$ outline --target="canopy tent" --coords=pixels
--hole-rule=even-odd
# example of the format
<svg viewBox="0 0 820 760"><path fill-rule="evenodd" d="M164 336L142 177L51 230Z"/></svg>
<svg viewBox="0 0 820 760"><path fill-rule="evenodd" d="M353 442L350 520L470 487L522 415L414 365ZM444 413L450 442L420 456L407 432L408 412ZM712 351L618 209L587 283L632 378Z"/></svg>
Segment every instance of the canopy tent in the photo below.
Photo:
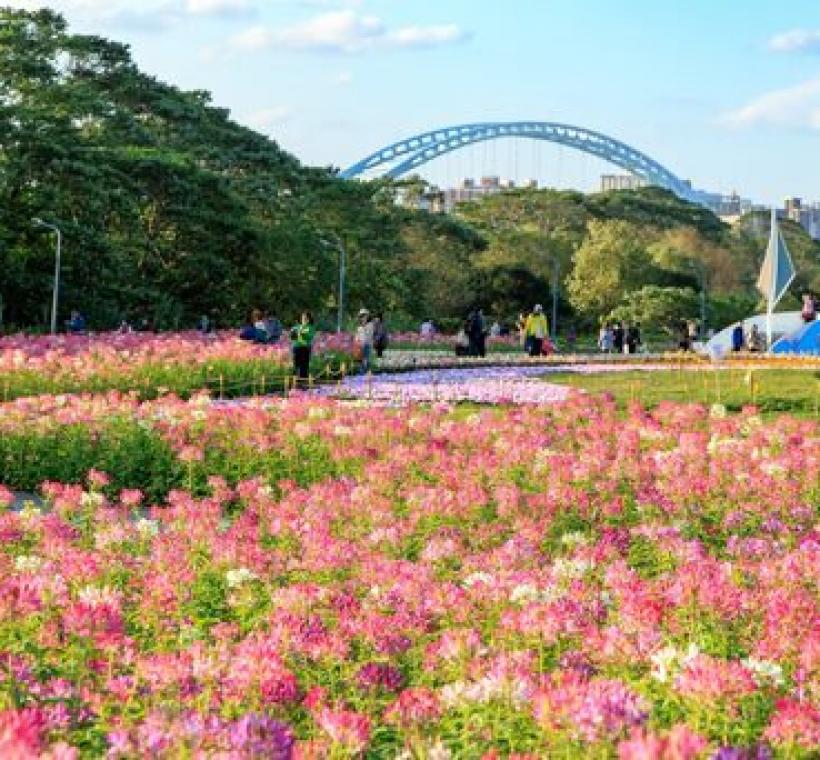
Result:
<svg viewBox="0 0 820 760"><path fill-rule="evenodd" d="M775 306L786 292L796 273L788 248L778 226L776 211L772 207L770 240L757 283L758 289L767 301L767 318L766 327L767 345L771 350L774 334L772 319Z"/></svg>
<svg viewBox="0 0 820 760"><path fill-rule="evenodd" d="M799 311L779 312L771 315L771 330L775 339L793 334L804 324ZM732 332L734 328L734 322L716 334L700 349L701 353L712 355L722 355L732 352ZM756 325L761 332L766 332L769 315L764 313L748 317L741 321L745 335L751 330L752 325Z"/></svg>
<svg viewBox="0 0 820 760"><path fill-rule="evenodd" d="M776 354L820 355L820 320L807 323L799 330L782 338L773 345L772 352Z"/></svg>

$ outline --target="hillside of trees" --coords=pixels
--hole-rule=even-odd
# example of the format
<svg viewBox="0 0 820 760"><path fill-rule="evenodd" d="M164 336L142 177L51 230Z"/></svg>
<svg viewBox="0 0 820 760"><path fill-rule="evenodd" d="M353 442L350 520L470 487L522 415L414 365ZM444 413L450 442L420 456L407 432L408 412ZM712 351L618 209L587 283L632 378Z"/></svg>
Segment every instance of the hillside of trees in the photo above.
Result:
<svg viewBox="0 0 820 760"><path fill-rule="evenodd" d="M204 92L184 92L138 70L126 46L100 37L72 34L59 14L0 9L0 320L6 328L47 324L53 273L53 238L31 223L37 216L59 225L65 235L60 321L74 308L82 309L93 327L111 327L123 319L148 319L161 328L190 326L203 313L222 325L236 325L251 307L271 308L287 319L304 307L329 317L336 308L339 242L347 250L347 304L386 310L395 326L428 317L456 319L477 303L499 318L511 318L521 307L549 300L554 279L558 283L562 312L584 327L619 313L668 322L691 314L702 279L706 281L711 319L718 325L752 311L759 301L753 284L766 246L767 220L751 217L732 231L706 210L657 189L589 195L573 192L521 190L463 206L450 216L433 215L397 204L402 184L388 181L352 182L339 179L331 169L306 167L268 138L239 125ZM797 226L787 222L783 227L800 273L790 296L793 306L802 288L820 289L820 247Z"/></svg>

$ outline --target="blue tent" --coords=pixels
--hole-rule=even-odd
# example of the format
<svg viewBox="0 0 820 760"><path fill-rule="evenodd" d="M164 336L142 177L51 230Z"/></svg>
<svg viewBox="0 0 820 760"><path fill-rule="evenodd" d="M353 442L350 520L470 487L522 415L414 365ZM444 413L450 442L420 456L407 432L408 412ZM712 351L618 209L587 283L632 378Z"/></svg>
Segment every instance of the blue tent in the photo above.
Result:
<svg viewBox="0 0 820 760"><path fill-rule="evenodd" d="M816 320L808 323L798 331L784 337L775 343L772 349L772 353L777 354L787 354L820 355L820 320Z"/></svg>

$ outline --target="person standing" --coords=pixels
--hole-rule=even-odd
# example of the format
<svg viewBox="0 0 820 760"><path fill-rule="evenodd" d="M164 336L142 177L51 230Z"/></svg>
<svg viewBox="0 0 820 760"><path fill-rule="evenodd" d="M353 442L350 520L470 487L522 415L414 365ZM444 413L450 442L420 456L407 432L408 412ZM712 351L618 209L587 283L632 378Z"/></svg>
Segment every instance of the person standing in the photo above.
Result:
<svg viewBox="0 0 820 760"><path fill-rule="evenodd" d="M516 328L518 332L520 347L527 353L529 353L529 345L526 330L527 321L530 313L520 312L516 324Z"/></svg>
<svg viewBox="0 0 820 760"><path fill-rule="evenodd" d="M688 324L688 341L690 349L692 348L694 343L697 341L699 332L699 327L698 323L694 320L690 320Z"/></svg>
<svg viewBox="0 0 820 760"><path fill-rule="evenodd" d="M435 326L432 320L428 318L421 325L419 330L421 339L424 341L432 341L435 336L436 330Z"/></svg>
<svg viewBox="0 0 820 760"><path fill-rule="evenodd" d="M613 330L613 338L612 347L615 354L623 353L625 341L625 332L623 324L621 322L617 322Z"/></svg>
<svg viewBox="0 0 820 760"><path fill-rule="evenodd" d="M637 323L628 327L627 334L627 338L628 354L636 354L640 346L641 342L640 328Z"/></svg>
<svg viewBox="0 0 820 760"><path fill-rule="evenodd" d="M455 353L456 357L466 357L470 355L470 340L468 335L469 329L469 322L465 321L457 335L455 341Z"/></svg>
<svg viewBox="0 0 820 760"><path fill-rule="evenodd" d="M486 354L486 333L483 312L481 308L476 308L472 313L469 319L469 325L468 336L470 340L470 355L483 358Z"/></svg>
<svg viewBox="0 0 820 760"><path fill-rule="evenodd" d="M548 323L541 304L536 304L527 320L526 327L526 334L529 347L529 356L534 357L542 355L544 342L548 335Z"/></svg>
<svg viewBox="0 0 820 760"><path fill-rule="evenodd" d="M748 348L750 352L754 352L756 353L763 352L765 348L765 344L764 339L756 324L753 323L748 338Z"/></svg>
<svg viewBox="0 0 820 760"><path fill-rule="evenodd" d="M367 309L361 308L358 314L358 323L355 336L355 344L361 356L361 373L366 374L370 369L370 363L374 340L374 327Z"/></svg>
<svg viewBox="0 0 820 760"><path fill-rule="evenodd" d="M567 332L567 339L566 337L568 351L571 355L575 353L575 348L577 340L577 333L574 325L570 325L570 326Z"/></svg>
<svg viewBox="0 0 820 760"><path fill-rule="evenodd" d="M612 352L613 346L613 332L609 323L605 323L600 329L598 342L599 350L603 353L608 354Z"/></svg>
<svg viewBox="0 0 820 760"><path fill-rule="evenodd" d="M315 336L315 331L311 311L304 311L301 316L299 323L291 329L290 336L292 347L294 374L301 382L309 378L309 374L312 346Z"/></svg>
<svg viewBox="0 0 820 760"><path fill-rule="evenodd" d="M386 327L384 323L383 314L380 312L375 315L373 322L373 343L374 349L378 358L382 358L388 344L388 335Z"/></svg>
<svg viewBox="0 0 820 760"><path fill-rule="evenodd" d="M801 311L801 316L804 322L808 324L815 321L817 313L817 300L813 293L804 293L802 297L803 304Z"/></svg>
<svg viewBox="0 0 820 760"><path fill-rule="evenodd" d="M734 327L732 333L732 352L739 352L743 350L744 336L743 325L739 322Z"/></svg>

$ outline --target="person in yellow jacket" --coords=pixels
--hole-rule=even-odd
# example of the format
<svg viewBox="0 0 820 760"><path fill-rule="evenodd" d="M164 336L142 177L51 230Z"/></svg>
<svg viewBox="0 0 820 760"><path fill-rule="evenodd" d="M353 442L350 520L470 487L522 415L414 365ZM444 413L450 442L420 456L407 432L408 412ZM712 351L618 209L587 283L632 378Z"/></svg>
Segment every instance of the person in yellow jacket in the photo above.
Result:
<svg viewBox="0 0 820 760"><path fill-rule="evenodd" d="M543 312L542 306L538 303L534 308L532 313L527 318L525 328L526 339L530 356L541 356L543 349L544 341L548 336L549 332L547 319Z"/></svg>

